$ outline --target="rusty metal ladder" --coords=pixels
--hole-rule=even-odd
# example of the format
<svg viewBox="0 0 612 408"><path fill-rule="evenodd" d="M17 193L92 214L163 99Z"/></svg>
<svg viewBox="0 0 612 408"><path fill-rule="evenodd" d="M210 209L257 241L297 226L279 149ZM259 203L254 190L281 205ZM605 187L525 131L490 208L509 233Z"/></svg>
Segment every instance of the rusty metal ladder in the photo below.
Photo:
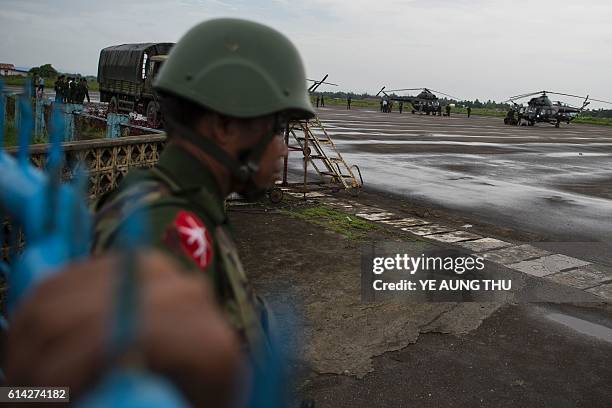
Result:
<svg viewBox="0 0 612 408"><path fill-rule="evenodd" d="M350 166L344 160L330 136L317 116L311 120L294 122L289 125L289 132L300 147L304 155L304 185L306 188L308 164L310 162L324 184L335 184L346 189L351 189L360 188L363 183L359 169L356 165ZM356 169L359 176L359 181L356 177L353 168Z"/></svg>

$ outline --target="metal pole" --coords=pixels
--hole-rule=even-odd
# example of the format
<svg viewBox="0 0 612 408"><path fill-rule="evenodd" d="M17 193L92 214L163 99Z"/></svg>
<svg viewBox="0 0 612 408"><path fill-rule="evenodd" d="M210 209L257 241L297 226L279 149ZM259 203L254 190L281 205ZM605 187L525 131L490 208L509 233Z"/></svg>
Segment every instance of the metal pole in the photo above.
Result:
<svg viewBox="0 0 612 408"><path fill-rule="evenodd" d="M309 151L308 142L309 136L308 134L309 130L308 126L308 122L306 122L301 124L303 132L304 132L304 145L303 152L304 158L303 156L304 164L304 186L303 190L305 196L307 189L307 170L309 158Z"/></svg>
<svg viewBox="0 0 612 408"><path fill-rule="evenodd" d="M286 128L285 131L285 142L287 149L287 153L284 158L282 186L287 186L288 182L288 166L289 144L289 128L290 124L288 123Z"/></svg>

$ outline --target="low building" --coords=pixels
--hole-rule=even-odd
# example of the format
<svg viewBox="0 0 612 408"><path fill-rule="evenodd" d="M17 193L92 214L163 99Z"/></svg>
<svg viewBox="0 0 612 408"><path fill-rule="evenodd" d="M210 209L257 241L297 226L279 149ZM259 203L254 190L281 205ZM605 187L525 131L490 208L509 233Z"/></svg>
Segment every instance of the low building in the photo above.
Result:
<svg viewBox="0 0 612 408"><path fill-rule="evenodd" d="M4 63L0 63L0 76L21 76L25 77L29 75L28 71L25 71L17 69L13 64Z"/></svg>

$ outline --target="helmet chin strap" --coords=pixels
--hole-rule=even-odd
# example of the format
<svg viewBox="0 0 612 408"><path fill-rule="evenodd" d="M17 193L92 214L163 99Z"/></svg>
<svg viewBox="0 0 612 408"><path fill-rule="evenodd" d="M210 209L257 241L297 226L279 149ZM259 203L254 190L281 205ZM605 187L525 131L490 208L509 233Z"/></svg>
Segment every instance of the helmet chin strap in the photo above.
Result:
<svg viewBox="0 0 612 408"><path fill-rule="evenodd" d="M171 126L185 139L192 143L199 149L208 154L217 162L226 168L241 184L245 186L244 191L239 193L249 200L259 198L265 193L265 189L258 187L254 179L255 175L259 170L262 157L266 149L272 141L276 134L276 126L259 140L252 148L246 151L241 155L242 159L235 159L219 146L197 132L172 120Z"/></svg>

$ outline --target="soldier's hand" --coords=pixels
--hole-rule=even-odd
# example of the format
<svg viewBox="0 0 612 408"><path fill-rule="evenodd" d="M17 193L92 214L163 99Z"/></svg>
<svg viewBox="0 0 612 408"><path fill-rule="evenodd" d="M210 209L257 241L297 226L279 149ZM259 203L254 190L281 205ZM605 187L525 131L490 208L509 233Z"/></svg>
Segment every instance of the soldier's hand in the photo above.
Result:
<svg viewBox="0 0 612 408"><path fill-rule="evenodd" d="M14 316L9 333L6 370L8 382L13 385L70 386L72 397L77 397L101 378L108 368L108 343L116 311L118 279L122 264L119 256L107 256L72 265L35 288L19 307ZM139 281L139 326L133 350L142 355L144 361L152 370L168 375L196 406L229 406L241 359L238 340L214 302L212 293L200 277L183 272L175 262L157 252L139 253L137 262Z"/></svg>

